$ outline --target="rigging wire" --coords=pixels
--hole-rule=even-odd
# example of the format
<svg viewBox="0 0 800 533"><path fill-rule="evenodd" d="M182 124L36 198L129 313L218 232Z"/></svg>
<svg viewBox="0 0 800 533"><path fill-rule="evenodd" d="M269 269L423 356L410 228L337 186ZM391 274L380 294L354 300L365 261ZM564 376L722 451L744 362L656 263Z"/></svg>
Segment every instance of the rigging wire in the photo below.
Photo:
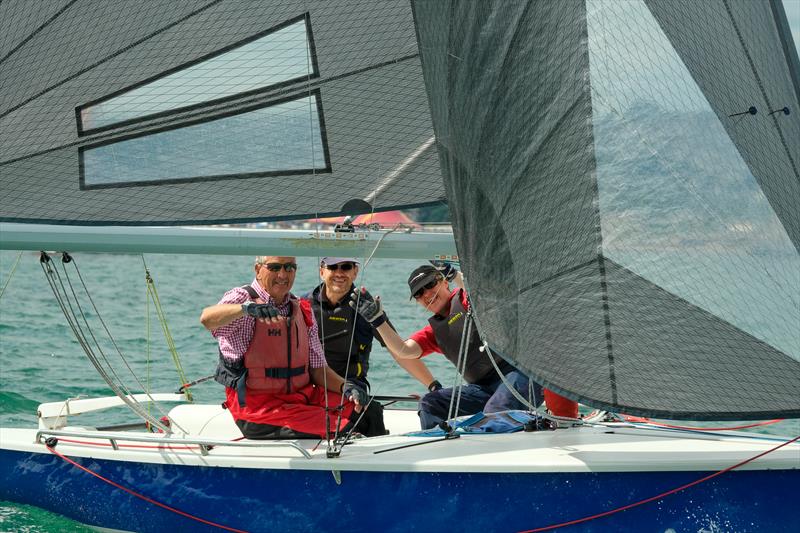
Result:
<svg viewBox="0 0 800 533"><path fill-rule="evenodd" d="M12 266L5 283L0 291L0 297L1 299L13 276L18 265L20 261L23 251L19 251L16 258L14 263Z"/></svg>
<svg viewBox="0 0 800 533"><path fill-rule="evenodd" d="M81 283L84 292L93 309L98 320L102 326L109 340L133 378L142 390L145 390L149 400L148 408L154 405L163 417L168 415L150 395L144 384L140 380L128 362L115 340L102 317L94 301L82 276L75 260L67 254L65 254L69 261L73 266ZM80 311L89 332L107 363L113 369L104 354L84 314L79 301L72 287L72 284L63 261L62 266L64 270L65 276L75 299L76 304ZM156 426L163 431L167 427L159 422ZM129 394L131 390L125 387Z"/></svg>
<svg viewBox="0 0 800 533"><path fill-rule="evenodd" d="M315 183L317 182L316 165L316 153L314 139L314 121L312 101L313 96L311 85L311 81L313 66L310 47L306 45L306 80L308 107L308 125L311 155L311 174ZM326 445L329 453L333 450L330 435L330 408L328 400L327 364L324 352L324 324L322 310L320 305L320 315L317 321L317 328L324 364L322 371L324 406L324 417ZM315 233L317 240L317 265L321 264L320 247L320 223L318 206L315 206ZM304 5L304 12L310 13L309 5ZM321 282L321 275L318 270L318 287Z"/></svg>
<svg viewBox="0 0 800 533"><path fill-rule="evenodd" d="M482 340L483 343L482 348L486 352L491 363L501 380L514 397L536 414L544 418L555 421L567 422L573 425L584 425L584 419L568 417L554 415L546 411L539 412L538 408L533 405L520 394L500 370L494 358L493 354L486 341Z"/></svg>
<svg viewBox="0 0 800 533"><path fill-rule="evenodd" d="M103 326L112 344L140 387L145 388L138 379L112 337L91 297L74 259L64 252L62 260L63 280L57 268L52 267L50 257L42 251L40 264L57 302L79 344L96 370L113 391L132 411L150 424L169 435L171 432L170 428L148 413L138 401L134 399L131 391L119 377L102 348L90 325L67 272L64 262L72 262L85 293L95 312L97 318ZM63 282L65 278L69 287L69 293ZM151 402L160 410L159 406L150 398ZM85 326L85 331L81 324L81 320ZM96 354L93 345L98 349ZM72 299L68 296L72 293Z"/></svg>
<svg viewBox="0 0 800 533"><path fill-rule="evenodd" d="M340 399L340 403L338 411L339 415L336 432L334 438L334 452L340 451L342 446L345 444L354 432L355 428L362 419L366 413L368 408L375 399L374 395L370 394L369 399L354 423L351 428L343 438L339 440L339 428L344 400L343 394ZM376 243L369 255L365 256L360 281L363 282L366 275L366 271L379 247L387 236L403 227L401 223L391 229L383 233ZM357 288L356 292L355 311L356 321L358 318L358 308L361 297L361 291ZM352 345L354 337L355 327L355 319L354 322L353 331L351 335L350 348L348 355L346 369L349 369L350 356L352 352ZM337 449L336 447L337 441L340 441Z"/></svg>
<svg viewBox="0 0 800 533"><path fill-rule="evenodd" d="M185 384L188 381L185 373L172 335L169 329L167 319L159 298L155 282L147 266L144 255L141 255L142 261L145 272L145 278L148 300L152 299L156 313L157 314L168 349L172 357L181 384ZM186 389L185 394L188 401L192 402L192 397L190 392ZM148 329L149 327L149 313L148 315ZM149 355L149 344L148 346L148 357ZM149 338L149 329L148 331L148 340Z"/></svg>
<svg viewBox="0 0 800 533"><path fill-rule="evenodd" d="M472 314L471 304L466 312L465 319L463 324L454 379L453 393L451 394L447 420L448 422L457 417L459 412L463 381L462 377L464 373L468 356L467 351L468 339L471 334ZM454 401L457 398L454 409Z"/></svg>

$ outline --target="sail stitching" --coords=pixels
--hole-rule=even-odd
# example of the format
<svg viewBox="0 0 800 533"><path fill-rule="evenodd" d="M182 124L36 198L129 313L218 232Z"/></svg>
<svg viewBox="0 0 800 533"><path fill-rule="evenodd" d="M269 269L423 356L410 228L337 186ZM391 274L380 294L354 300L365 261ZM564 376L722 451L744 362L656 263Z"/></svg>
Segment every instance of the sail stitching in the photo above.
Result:
<svg viewBox="0 0 800 533"><path fill-rule="evenodd" d="M3 57L0 60L0 65L4 62L38 34L41 31L50 24L74 4L79 0L72 0L69 2L50 18L42 24L24 39Z"/></svg>
<svg viewBox="0 0 800 533"><path fill-rule="evenodd" d="M600 275L601 298L603 310L603 314L606 342L606 346L608 362L609 384L611 388L611 403L616 406L618 403L618 392L615 369L615 360L614 356L610 314L610 305L607 287L607 281L605 265L605 260L602 253L598 253L598 258L597 258Z"/></svg>
<svg viewBox="0 0 800 533"><path fill-rule="evenodd" d="M80 76L102 64L130 50L152 38L184 22L217 4L223 0L213 0L212 2L165 26L136 41L104 58L43 90L7 110L7 111L0 113L0 118L4 117L16 110L24 106L56 88Z"/></svg>
<svg viewBox="0 0 800 533"><path fill-rule="evenodd" d="M548 282L556 280L568 274L573 273L595 263L598 259L593 259L560 271L546 278L537 281L519 290L519 294L521 295Z"/></svg>

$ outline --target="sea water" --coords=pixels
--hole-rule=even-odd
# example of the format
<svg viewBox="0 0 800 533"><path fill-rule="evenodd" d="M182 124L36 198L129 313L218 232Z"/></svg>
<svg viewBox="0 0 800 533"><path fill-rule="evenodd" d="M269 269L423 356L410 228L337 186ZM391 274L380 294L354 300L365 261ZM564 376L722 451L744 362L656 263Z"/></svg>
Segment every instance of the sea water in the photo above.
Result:
<svg viewBox="0 0 800 533"><path fill-rule="evenodd" d="M154 392L172 392L181 384L152 304L147 301L144 262L151 273L187 379L191 380L213 374L217 359L217 343L198 321L203 307L217 303L226 290L253 281L253 256L145 255L136 254L73 254L79 271L104 322L141 383ZM0 301L0 427L36 427L38 404L82 396L107 396L112 394L84 354L67 323L41 269L38 253L24 252L12 276L8 278L19 252L0 250L0 289L9 281ZM358 283L366 285L374 295L380 295L392 323L404 338L426 324L427 314L408 297L407 275L421 262L409 260L375 260L360 272ZM0 531L81 531L79 524L36 508L0 502ZM374 395L424 394L425 388L396 364L380 345L373 349L369 374ZM318 259L301 257L293 292L299 295L314 288L319 281ZM223 388L211 381L192 387L195 402L220 404L224 399ZM125 408L103 414L77 418L74 423L124 423L136 420ZM425 360L435 377L445 384L455 379L454 368L443 357L434 355ZM139 389L110 342L101 341L106 355L132 390ZM98 338L108 339L90 307L85 308ZM70 265L70 278L78 293L79 280Z"/></svg>
<svg viewBox="0 0 800 533"><path fill-rule="evenodd" d="M74 256L79 271L105 324L142 385L153 392L173 392L180 383L152 303L148 303L144 264L152 276L187 378L191 380L212 374L217 360L216 342L198 321L202 308L216 303L227 289L249 283L253 278L253 257L234 256L99 254L81 253ZM24 252L10 277L19 252L0 250L0 290L7 286L0 299L0 427L36 427L36 411L38 404L82 396L109 396L109 389L88 361L67 323L41 269L38 253ZM392 323L404 338L425 325L428 315L408 297L407 276L420 261L404 260L375 260L361 270L357 283L367 286L374 295L380 295ZM0 531L52 532L90 531L79 524L37 508L0 501ZM384 349L376 345L371 356L370 380L376 395L424 394L425 388L401 369ZM317 258L298 258L299 267L293 291L298 295L312 289L319 281ZM125 408L75 419L76 423L107 424L131 422L135 419ZM434 376L446 385L456 380L454 367L441 356L433 355L424 359ZM219 403L224 399L222 388L211 380L192 389L196 402ZM800 433L800 422L795 420L767 426L758 431L787 435ZM109 341L101 341L106 355L119 370L125 366ZM86 308L98 338L108 339L94 318L94 310ZM119 374L134 391L139 389L128 370ZM70 267L70 278L77 293L80 281Z"/></svg>

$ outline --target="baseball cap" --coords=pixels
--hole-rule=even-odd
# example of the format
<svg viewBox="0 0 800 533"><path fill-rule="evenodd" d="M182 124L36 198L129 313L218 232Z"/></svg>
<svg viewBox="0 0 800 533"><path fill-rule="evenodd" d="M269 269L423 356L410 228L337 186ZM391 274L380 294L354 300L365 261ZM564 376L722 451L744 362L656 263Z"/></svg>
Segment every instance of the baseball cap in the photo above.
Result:
<svg viewBox="0 0 800 533"><path fill-rule="evenodd" d="M347 262L351 262L356 264L360 264L358 260L354 258L342 257L323 257L320 264L327 265L335 265L341 263Z"/></svg>
<svg viewBox="0 0 800 533"><path fill-rule="evenodd" d="M434 281L438 278L441 278L441 273L436 268L431 265L421 265L412 271L408 279L408 283L412 297L420 289L430 282Z"/></svg>

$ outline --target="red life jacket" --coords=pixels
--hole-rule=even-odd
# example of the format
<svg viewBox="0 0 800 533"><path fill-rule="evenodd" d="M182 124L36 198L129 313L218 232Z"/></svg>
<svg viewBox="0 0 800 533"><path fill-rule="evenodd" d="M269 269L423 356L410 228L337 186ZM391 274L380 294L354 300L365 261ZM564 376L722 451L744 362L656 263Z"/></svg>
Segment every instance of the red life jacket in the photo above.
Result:
<svg viewBox="0 0 800 533"><path fill-rule="evenodd" d="M222 382L226 387L226 405L234 419L289 428L300 433L315 434L322 437L341 429L348 423L354 407L353 402L343 402L341 413L335 408L342 403L341 395L327 391L310 383L308 331L313 321L310 303L292 298L291 322L281 321L280 335L269 335L269 328L278 329L277 325L266 324L256 320L253 337L244 357L247 372L226 367L227 362L220 356L220 366L224 371L222 377L247 375L245 379ZM303 375L288 376L290 369L303 367ZM272 376L266 376L268 369L278 369ZM255 376L255 388L250 381L258 371L263 375ZM286 335L290 335L291 351L287 346ZM263 301L253 296L250 288L250 295L257 304ZM274 377L275 373L285 377ZM287 393L287 386L292 390Z"/></svg>
<svg viewBox="0 0 800 533"><path fill-rule="evenodd" d="M298 300L292 298L290 315L276 323L267 323L256 320L253 337L247 350L244 355L244 364L247 369L246 387L254 392L276 394L289 394L309 384L309 347L308 328L305 317ZM263 303L258 298L257 303Z"/></svg>

